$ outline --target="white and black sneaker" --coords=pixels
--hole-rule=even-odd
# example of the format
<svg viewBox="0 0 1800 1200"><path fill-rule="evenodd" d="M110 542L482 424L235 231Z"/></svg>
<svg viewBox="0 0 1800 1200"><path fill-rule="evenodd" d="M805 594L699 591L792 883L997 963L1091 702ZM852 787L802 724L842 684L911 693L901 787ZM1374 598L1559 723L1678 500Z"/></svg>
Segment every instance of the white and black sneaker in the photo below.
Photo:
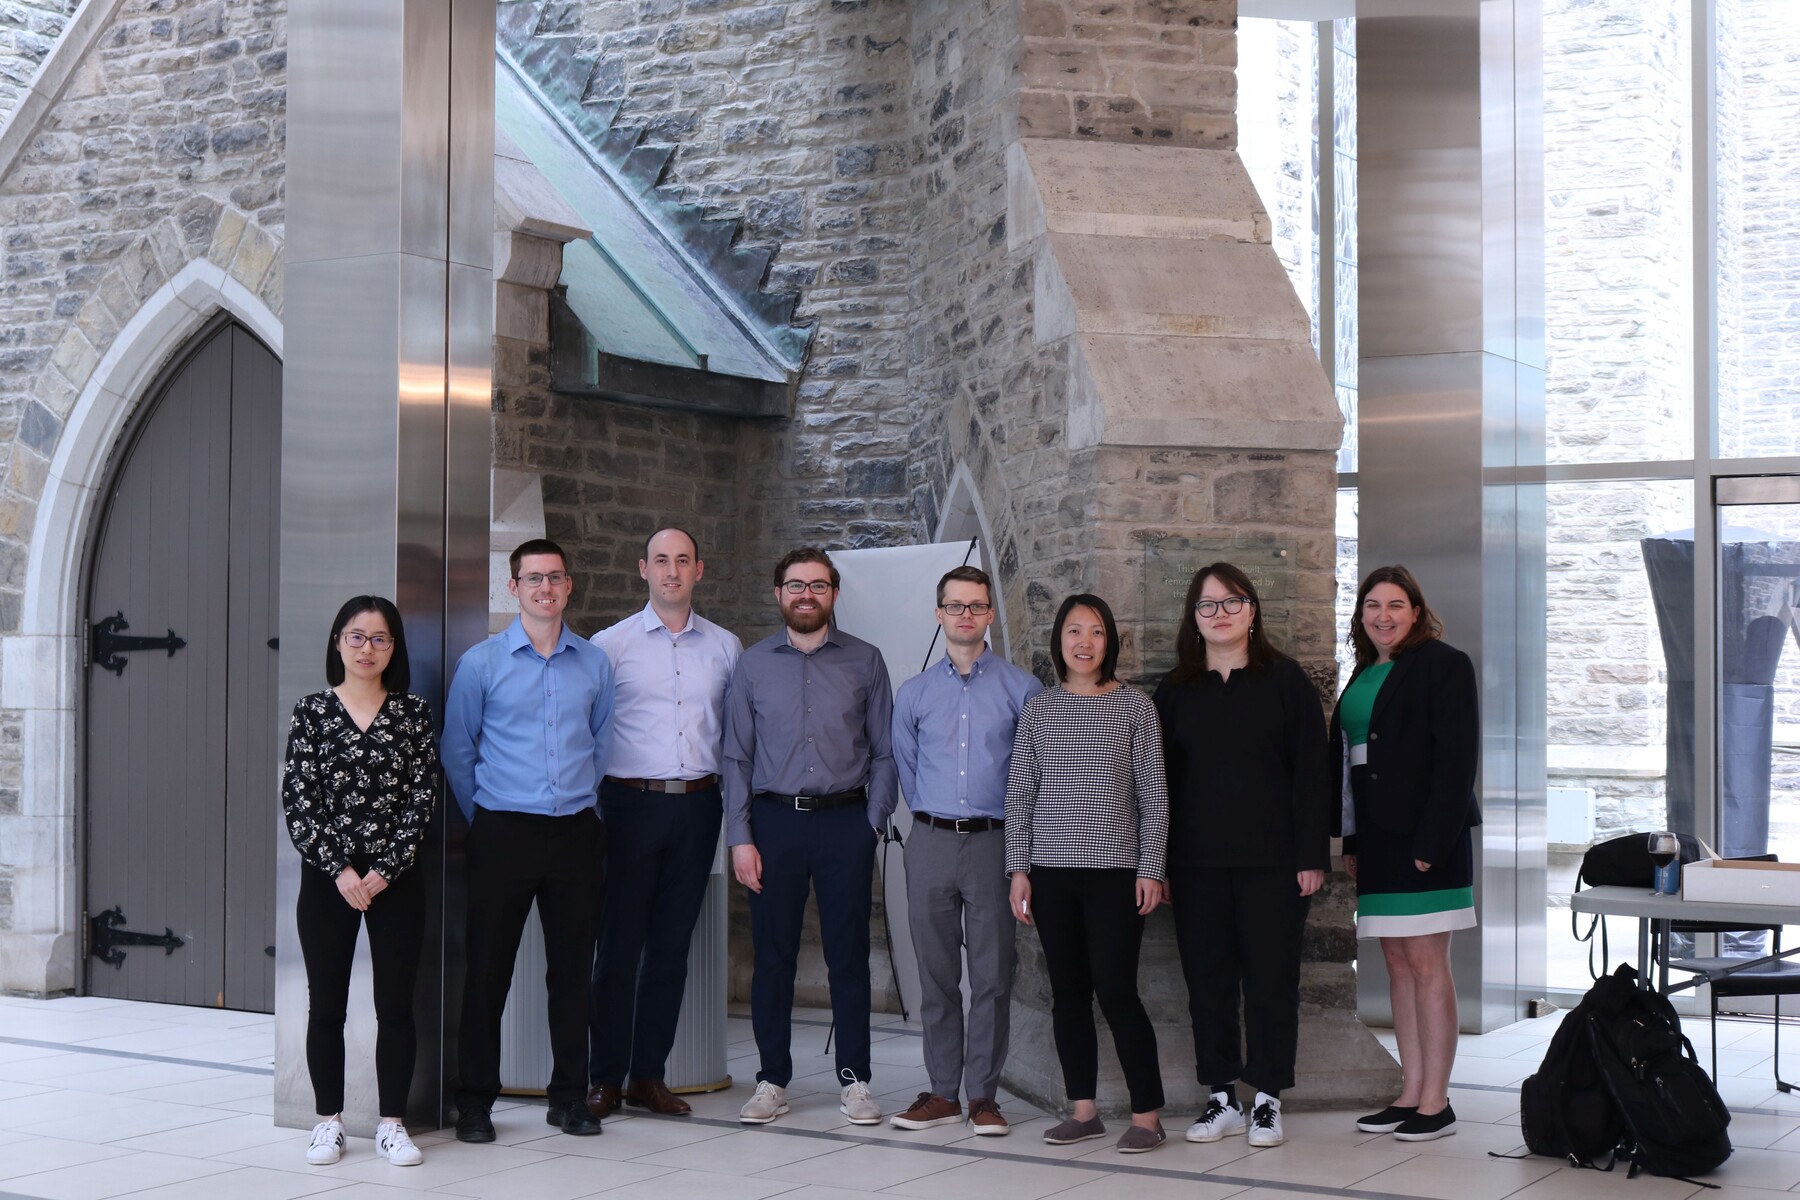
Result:
<svg viewBox="0 0 1800 1200"><path fill-rule="evenodd" d="M1209 1143L1221 1140L1228 1135L1242 1130L1245 1125L1245 1116L1235 1097L1227 1092L1212 1092L1199 1118L1188 1127L1185 1136L1187 1141L1197 1143Z"/></svg>
<svg viewBox="0 0 1800 1200"><path fill-rule="evenodd" d="M311 1165L330 1165L339 1162L345 1143L345 1131L340 1119L334 1116L315 1125L306 1155L306 1162Z"/></svg>
<svg viewBox="0 0 1800 1200"><path fill-rule="evenodd" d="M1252 1107L1247 1142L1252 1148L1266 1148L1280 1146L1284 1141L1284 1132L1281 1120L1280 1100L1259 1091L1256 1095Z"/></svg>
<svg viewBox="0 0 1800 1200"><path fill-rule="evenodd" d="M376 1139L377 1152L394 1166L414 1166L422 1163L422 1153L412 1141L404 1125L398 1122L382 1122L377 1126Z"/></svg>

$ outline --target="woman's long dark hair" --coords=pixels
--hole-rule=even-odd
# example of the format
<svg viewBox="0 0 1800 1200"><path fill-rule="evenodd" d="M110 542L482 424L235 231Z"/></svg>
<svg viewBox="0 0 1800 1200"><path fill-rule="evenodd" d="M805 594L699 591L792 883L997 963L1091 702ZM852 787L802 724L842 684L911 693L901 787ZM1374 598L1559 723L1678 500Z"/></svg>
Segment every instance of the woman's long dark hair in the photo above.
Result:
<svg viewBox="0 0 1800 1200"><path fill-rule="evenodd" d="M1091 594L1079 593L1068 596L1060 606L1053 627L1051 646L1051 657L1059 682L1066 681L1068 670L1061 644L1061 632L1069 615L1075 607L1088 607L1100 617L1106 637L1106 646L1101 663L1098 683L1111 683L1116 677L1116 668L1120 653L1119 639L1115 618L1110 608L1102 598Z"/></svg>
<svg viewBox="0 0 1800 1200"><path fill-rule="evenodd" d="M338 637L354 617L366 612L375 612L383 617L394 640L392 655L381 677L383 686L389 693L404 693L410 688L410 667L402 619L396 606L384 597L373 595L358 595L347 600L339 610L329 632L326 655L326 676L329 686L336 687L345 681L345 669L338 647Z"/></svg>
<svg viewBox="0 0 1800 1200"><path fill-rule="evenodd" d="M1203 587L1209 578L1216 578L1237 594L1249 599L1253 606L1248 652L1247 668L1257 671L1264 670L1286 656L1274 647L1267 637L1265 623L1261 618L1260 599L1254 585L1246 574L1234 565L1220 561L1200 568L1194 575L1187 590L1176 640L1177 664L1168 677L1169 683L1207 683L1209 676L1205 639L1201 636L1195 619L1194 606L1200 600Z"/></svg>
<svg viewBox="0 0 1800 1200"><path fill-rule="evenodd" d="M1374 568L1362 582L1356 594L1347 640L1353 649L1357 669L1362 669L1377 661L1380 654L1363 627L1362 609L1369 592L1381 583L1390 583L1400 588L1417 611L1414 624L1404 641L1390 652L1390 657L1396 657L1424 642L1441 638L1443 634L1442 622L1426 603L1418 583L1407 568L1397 564Z"/></svg>

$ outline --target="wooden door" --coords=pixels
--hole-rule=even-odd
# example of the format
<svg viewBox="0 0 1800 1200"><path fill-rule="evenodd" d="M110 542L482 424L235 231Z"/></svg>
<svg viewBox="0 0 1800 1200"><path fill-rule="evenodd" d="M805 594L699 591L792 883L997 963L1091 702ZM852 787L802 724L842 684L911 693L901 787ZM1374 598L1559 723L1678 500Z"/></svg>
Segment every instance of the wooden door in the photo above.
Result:
<svg viewBox="0 0 1800 1200"><path fill-rule="evenodd" d="M89 591L86 729L85 906L88 924L87 984L91 995L269 1011L273 1005L273 871L278 754L275 694L280 367L271 353L242 328L223 322L203 332L150 396L148 412L124 444L97 530ZM119 639L163 639L162 645L120 644Z"/></svg>

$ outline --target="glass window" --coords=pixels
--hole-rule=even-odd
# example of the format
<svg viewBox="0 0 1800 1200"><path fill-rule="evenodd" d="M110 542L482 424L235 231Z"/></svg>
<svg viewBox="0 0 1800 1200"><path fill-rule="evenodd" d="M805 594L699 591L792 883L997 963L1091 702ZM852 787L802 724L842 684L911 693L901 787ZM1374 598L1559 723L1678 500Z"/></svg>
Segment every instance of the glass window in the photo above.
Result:
<svg viewBox="0 0 1800 1200"><path fill-rule="evenodd" d="M1671 828L1694 833L1692 629L1693 594L1692 485L1688 481L1553 483L1546 485L1547 539L1546 609L1547 659L1548 982L1552 988L1588 988L1588 947L1574 941L1566 903L1587 844L1627 832ZM1636 926L1628 921L1614 944L1613 963L1629 959Z"/></svg>
<svg viewBox="0 0 1800 1200"><path fill-rule="evenodd" d="M1548 0L1543 9L1547 396L1547 456L1550 463L1665 461L1692 458L1692 314L1689 0Z"/></svg>
<svg viewBox="0 0 1800 1200"><path fill-rule="evenodd" d="M1800 454L1800 298L1793 283L1800 275L1800 138L1800 5L1790 0L1717 0L1716 16L1717 426L1720 455L1734 457Z"/></svg>

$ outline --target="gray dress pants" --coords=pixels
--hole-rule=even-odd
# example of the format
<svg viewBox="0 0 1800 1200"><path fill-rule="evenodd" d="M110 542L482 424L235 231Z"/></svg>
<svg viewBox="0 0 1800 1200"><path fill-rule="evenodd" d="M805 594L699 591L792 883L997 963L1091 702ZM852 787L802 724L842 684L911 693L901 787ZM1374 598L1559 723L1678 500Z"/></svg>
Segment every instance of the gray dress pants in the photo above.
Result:
<svg viewBox="0 0 1800 1200"><path fill-rule="evenodd" d="M993 1099L1007 1052L1011 982L1015 963L1014 926L1004 865L1004 830L960 833L915 822L904 846L909 920L920 973L924 1061L933 1094L947 1098ZM970 998L965 1022L961 984L964 947L968 957Z"/></svg>

